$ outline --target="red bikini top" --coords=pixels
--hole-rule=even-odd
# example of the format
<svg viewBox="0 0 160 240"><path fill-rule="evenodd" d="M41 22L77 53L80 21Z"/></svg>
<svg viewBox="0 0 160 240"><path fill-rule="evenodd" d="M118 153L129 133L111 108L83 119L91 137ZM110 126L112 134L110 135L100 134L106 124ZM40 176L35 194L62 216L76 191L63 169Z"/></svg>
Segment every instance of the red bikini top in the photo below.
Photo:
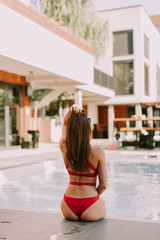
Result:
<svg viewBox="0 0 160 240"><path fill-rule="evenodd" d="M97 174L97 169L94 168L88 160L87 159L87 164L89 168L93 171L93 173L87 174L83 173L79 173L73 172L69 170L68 170L69 162L68 162L64 165L66 165L67 172L68 171L69 175L73 176L88 177L96 177L98 173ZM92 186L96 186L96 183L92 183L76 182L70 182L70 184L77 185L85 185Z"/></svg>

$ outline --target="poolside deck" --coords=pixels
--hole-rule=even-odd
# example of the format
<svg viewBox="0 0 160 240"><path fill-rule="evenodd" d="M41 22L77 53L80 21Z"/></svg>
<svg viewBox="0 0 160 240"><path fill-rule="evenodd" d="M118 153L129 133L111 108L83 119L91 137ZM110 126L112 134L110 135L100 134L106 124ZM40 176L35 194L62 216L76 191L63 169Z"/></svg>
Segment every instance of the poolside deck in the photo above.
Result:
<svg viewBox="0 0 160 240"><path fill-rule="evenodd" d="M95 222L78 222L68 221L64 219L60 212L46 212L24 210L6 209L0 209L0 239L7 240L76 240L81 240L83 239L88 240L92 239L93 240L160 240L160 222L142 221L138 221L123 219L106 218L102 220Z"/></svg>

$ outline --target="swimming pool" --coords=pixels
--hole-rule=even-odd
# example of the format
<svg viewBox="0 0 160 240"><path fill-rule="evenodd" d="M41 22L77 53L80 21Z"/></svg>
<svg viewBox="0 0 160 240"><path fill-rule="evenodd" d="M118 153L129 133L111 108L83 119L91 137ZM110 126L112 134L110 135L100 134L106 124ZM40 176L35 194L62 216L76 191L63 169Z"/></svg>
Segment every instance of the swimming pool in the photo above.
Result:
<svg viewBox="0 0 160 240"><path fill-rule="evenodd" d="M106 200L107 216L124 218L160 220L160 159L156 158L147 158L143 154L139 155L126 152L107 153L107 156L108 188L102 196ZM62 159L60 160L50 160L23 166L6 169L0 171L0 207L47 210L60 210L60 202L63 196L66 187L68 183L68 175L64 167Z"/></svg>

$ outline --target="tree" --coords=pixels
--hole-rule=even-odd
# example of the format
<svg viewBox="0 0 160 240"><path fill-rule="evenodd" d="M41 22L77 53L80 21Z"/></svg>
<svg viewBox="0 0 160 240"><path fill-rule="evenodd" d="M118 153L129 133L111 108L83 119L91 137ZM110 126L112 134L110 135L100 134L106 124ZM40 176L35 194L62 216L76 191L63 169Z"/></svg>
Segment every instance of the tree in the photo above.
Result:
<svg viewBox="0 0 160 240"><path fill-rule="evenodd" d="M92 0L42 0L42 13L46 15L47 17L52 18L60 24L67 28L68 30L78 37L87 42L89 46L93 49L93 53L96 58L97 58L105 52L105 48L107 37L107 31L108 25L106 21L105 22L100 19L98 15L94 10Z"/></svg>

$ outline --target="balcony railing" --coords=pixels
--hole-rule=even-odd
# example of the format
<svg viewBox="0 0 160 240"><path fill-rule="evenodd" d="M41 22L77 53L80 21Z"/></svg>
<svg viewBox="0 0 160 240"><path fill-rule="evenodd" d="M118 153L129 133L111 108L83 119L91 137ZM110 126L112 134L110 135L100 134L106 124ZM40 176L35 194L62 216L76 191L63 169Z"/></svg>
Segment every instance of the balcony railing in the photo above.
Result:
<svg viewBox="0 0 160 240"><path fill-rule="evenodd" d="M110 76L94 68L94 83L102 86L113 90L114 89L114 85L113 78Z"/></svg>

